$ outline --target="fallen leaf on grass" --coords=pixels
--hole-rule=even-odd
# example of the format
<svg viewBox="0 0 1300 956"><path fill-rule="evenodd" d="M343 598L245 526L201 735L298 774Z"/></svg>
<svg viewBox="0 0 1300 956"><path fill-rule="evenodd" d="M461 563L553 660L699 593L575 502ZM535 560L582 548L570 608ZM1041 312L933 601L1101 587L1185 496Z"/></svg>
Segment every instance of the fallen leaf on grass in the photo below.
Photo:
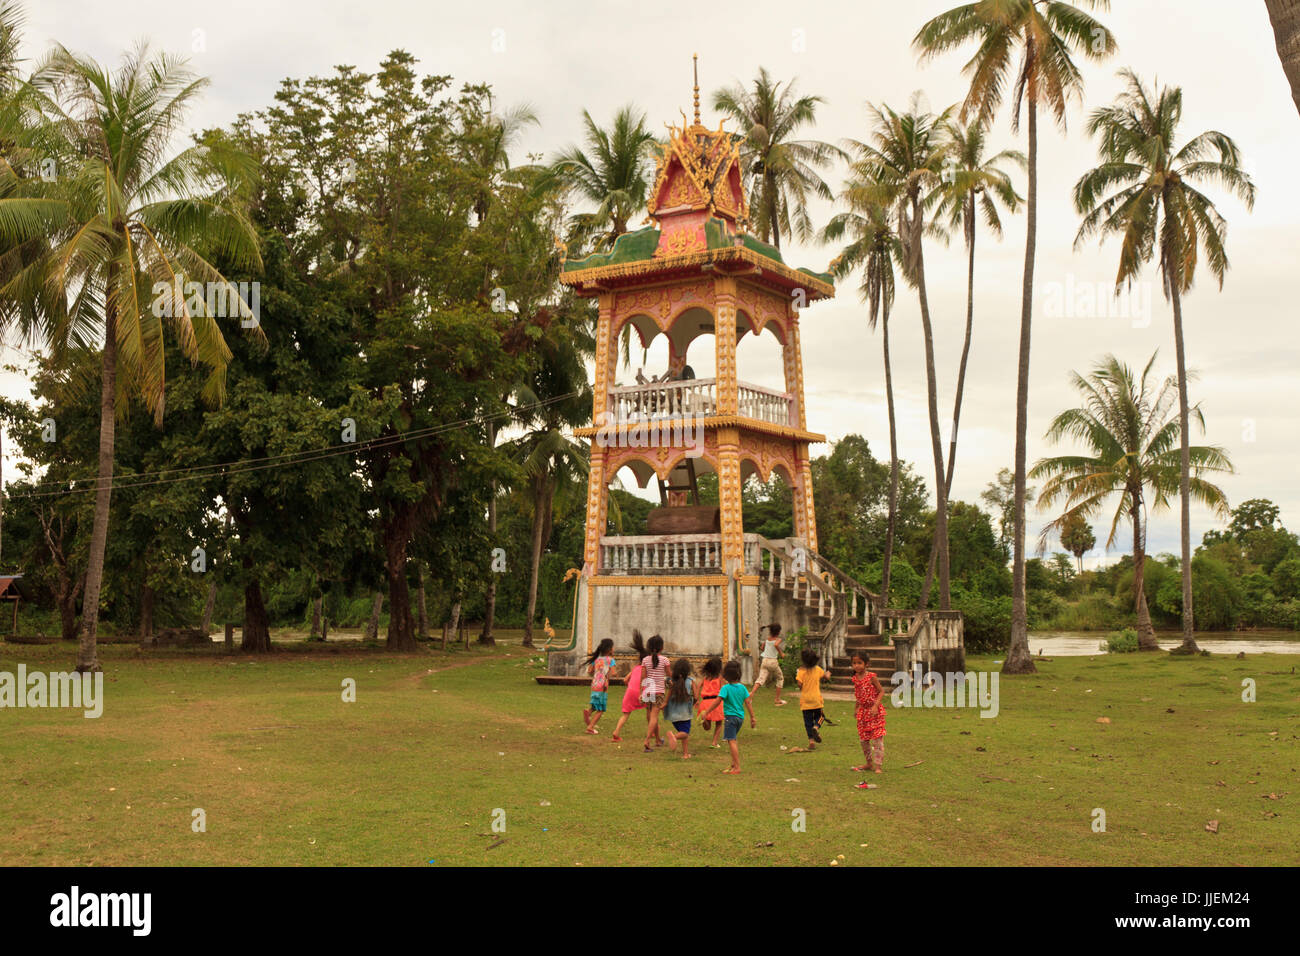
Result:
<svg viewBox="0 0 1300 956"><path fill-rule="evenodd" d="M904 766L904 769L915 767L920 765L925 761L919 760L915 762Z"/></svg>
<svg viewBox="0 0 1300 956"><path fill-rule="evenodd" d="M1106 717L1100 717L1096 719L1096 723L1103 724L1107 724L1111 723L1110 718Z"/></svg>
<svg viewBox="0 0 1300 956"><path fill-rule="evenodd" d="M1205 828L1206 832L1214 833L1218 833L1219 821L1217 820L1211 820L1206 823Z"/></svg>
<svg viewBox="0 0 1300 956"><path fill-rule="evenodd" d="M506 842L506 838L500 836L495 842L487 846L484 850L490 850L495 848L501 845Z"/></svg>

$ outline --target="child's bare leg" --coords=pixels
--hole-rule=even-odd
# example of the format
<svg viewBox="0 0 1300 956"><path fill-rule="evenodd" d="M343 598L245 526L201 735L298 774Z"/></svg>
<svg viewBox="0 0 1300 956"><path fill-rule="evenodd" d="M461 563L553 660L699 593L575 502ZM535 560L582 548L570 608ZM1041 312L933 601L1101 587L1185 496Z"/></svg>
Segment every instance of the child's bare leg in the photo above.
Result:
<svg viewBox="0 0 1300 956"><path fill-rule="evenodd" d="M690 756L689 749L689 734L680 734L675 736L675 740L680 740L682 749L682 758L687 760Z"/></svg>
<svg viewBox="0 0 1300 956"><path fill-rule="evenodd" d="M874 769L872 746L872 741L865 739L861 739L861 745L864 757L864 765L866 769L870 770Z"/></svg>
<svg viewBox="0 0 1300 956"><path fill-rule="evenodd" d="M871 741L873 754L873 766L874 772L879 773L883 772L883 737L879 737Z"/></svg>
<svg viewBox="0 0 1300 956"><path fill-rule="evenodd" d="M712 741L713 746L717 747L722 733L722 721L714 721L714 725Z"/></svg>
<svg viewBox="0 0 1300 956"><path fill-rule="evenodd" d="M734 771L740 771L740 763L738 745L737 740L728 740L728 745L730 750L732 762L731 766Z"/></svg>
<svg viewBox="0 0 1300 956"><path fill-rule="evenodd" d="M659 738L658 719L658 706L652 704L647 709L647 732L644 744L645 748L649 750L651 738Z"/></svg>
<svg viewBox="0 0 1300 956"><path fill-rule="evenodd" d="M592 714L588 724L588 729L590 730L594 729L596 725L604 715L605 711L594 711Z"/></svg>
<svg viewBox="0 0 1300 956"><path fill-rule="evenodd" d="M615 737L619 737L627 720L630 715L628 712L623 712L620 717L617 723L612 736Z"/></svg>

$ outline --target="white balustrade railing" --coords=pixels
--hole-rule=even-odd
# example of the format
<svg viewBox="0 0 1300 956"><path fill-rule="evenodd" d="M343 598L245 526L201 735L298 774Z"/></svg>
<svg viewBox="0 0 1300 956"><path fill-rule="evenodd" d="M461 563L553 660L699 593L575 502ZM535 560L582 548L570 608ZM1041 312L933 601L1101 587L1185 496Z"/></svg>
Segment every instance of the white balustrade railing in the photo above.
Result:
<svg viewBox="0 0 1300 956"><path fill-rule="evenodd" d="M615 425L631 421L713 417L718 415L717 379L687 379L611 388L609 395L608 411ZM794 421L794 400L791 394L740 382L737 391L738 414L743 417L788 426Z"/></svg>
<svg viewBox="0 0 1300 956"><path fill-rule="evenodd" d="M610 536L601 538L601 553L600 574L626 574L700 572L722 572L722 547L720 534L702 535L643 536Z"/></svg>
<svg viewBox="0 0 1300 956"><path fill-rule="evenodd" d="M793 397L789 394L757 386L740 383L738 387L738 412L740 416L781 425L790 425L793 421Z"/></svg>

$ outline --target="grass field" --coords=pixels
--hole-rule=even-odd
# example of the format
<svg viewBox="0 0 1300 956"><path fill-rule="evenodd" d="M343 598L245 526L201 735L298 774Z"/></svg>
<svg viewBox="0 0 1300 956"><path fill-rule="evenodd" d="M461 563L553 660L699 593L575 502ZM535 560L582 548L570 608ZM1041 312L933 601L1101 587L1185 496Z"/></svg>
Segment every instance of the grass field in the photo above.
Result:
<svg viewBox="0 0 1300 956"><path fill-rule="evenodd" d="M72 710L0 709L0 865L385 864L389 865L814 864L1043 864L1300 864L1300 682L1293 657L1207 658L1125 655L1043 661L1036 676L1003 679L999 717L981 720L977 711L891 709L879 789L858 792L850 765L861 761L849 702L829 702L825 746L810 754L780 750L805 744L797 705L773 709L771 691L759 692L756 729L741 732L742 775L723 776L728 759L695 733L696 759L640 753L644 719L637 713L621 746L608 739L616 712L606 717L599 738L581 734L585 687L542 688L533 682L543 663L516 645L396 656L373 648L290 649L262 658L178 651L143 654L131 645L104 646L105 707L96 721ZM0 671L68 669L74 658L72 645L0 646ZM1243 678L1257 682L1257 703L1241 701ZM356 680L356 703L341 700L344 679ZM1094 808L1106 812L1106 832L1093 832ZM194 809L206 813L206 832L192 832ZM806 832L792 831L796 810L804 811ZM504 811L505 832L492 829L495 811ZM971 658L971 667L992 668L989 658Z"/></svg>

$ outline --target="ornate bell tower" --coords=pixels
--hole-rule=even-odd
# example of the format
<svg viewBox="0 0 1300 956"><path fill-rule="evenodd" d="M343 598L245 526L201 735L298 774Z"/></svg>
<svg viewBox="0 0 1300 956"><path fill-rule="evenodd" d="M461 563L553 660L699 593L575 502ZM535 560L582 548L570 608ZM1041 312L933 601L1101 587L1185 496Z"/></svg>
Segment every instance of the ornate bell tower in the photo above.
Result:
<svg viewBox="0 0 1300 956"><path fill-rule="evenodd" d="M807 430L800 339L800 320L805 307L835 294L829 276L785 265L779 250L745 233L748 219L737 136L721 129L710 130L700 123L697 82L694 123L670 128L646 209L654 225L620 236L609 251L564 261L560 282L599 302L592 426L576 432L591 441L584 558L572 654L581 656L606 635L624 647L633 628L664 635L670 655L736 657L745 633L754 634L762 618L757 586L761 564L758 536L744 533L741 506L741 484L752 473L764 481L779 473L792 490L794 536L813 552L818 547L808 446L825 438ZM608 484L626 466L642 487L657 478L662 506L651 513L648 536L611 536L608 526ZM661 333L668 339L669 366L661 378L620 386L616 381L619 334L630 324L644 348ZM737 343L747 334L773 333L782 350L784 379L779 388L743 381L736 363ZM712 333L716 377L698 380L687 363L693 341ZM696 476L717 473L719 506L698 506ZM552 674L564 667L553 653Z"/></svg>

